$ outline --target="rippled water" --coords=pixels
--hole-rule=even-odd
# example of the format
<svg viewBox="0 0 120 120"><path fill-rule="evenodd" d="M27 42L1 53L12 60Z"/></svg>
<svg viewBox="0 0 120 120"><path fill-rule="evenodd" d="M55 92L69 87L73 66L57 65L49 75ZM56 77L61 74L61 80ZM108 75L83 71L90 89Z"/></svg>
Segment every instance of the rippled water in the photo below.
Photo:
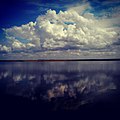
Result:
<svg viewBox="0 0 120 120"><path fill-rule="evenodd" d="M102 99L103 101L106 100L109 95L113 96L117 93L119 93L119 89L120 83L119 84L120 76L120 62L118 61L84 61L72 62L68 62L26 62L0 63L0 93L5 95L14 96L26 99L31 101L36 102L42 103L43 107L45 105L47 110L48 109L56 111L59 110L77 110L84 106L85 105L92 104Z"/></svg>

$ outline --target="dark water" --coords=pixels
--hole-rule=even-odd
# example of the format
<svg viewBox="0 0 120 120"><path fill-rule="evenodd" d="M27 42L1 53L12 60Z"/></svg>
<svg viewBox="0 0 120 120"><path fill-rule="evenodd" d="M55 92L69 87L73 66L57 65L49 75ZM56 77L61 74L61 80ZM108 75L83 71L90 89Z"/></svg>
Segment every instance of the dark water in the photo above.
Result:
<svg viewBox="0 0 120 120"><path fill-rule="evenodd" d="M92 115L95 116L101 117L101 115L108 116L113 113L113 118L115 119L117 112L119 116L120 104L120 61L86 61L72 62L68 62L21 62L3 63L5 62L0 63L0 108L4 114L9 113L11 115L18 114L28 114L28 115L32 114L36 116L43 117L47 117L52 114L53 116L57 115L58 119L63 114L68 117L72 116L71 115L79 117L88 117Z"/></svg>

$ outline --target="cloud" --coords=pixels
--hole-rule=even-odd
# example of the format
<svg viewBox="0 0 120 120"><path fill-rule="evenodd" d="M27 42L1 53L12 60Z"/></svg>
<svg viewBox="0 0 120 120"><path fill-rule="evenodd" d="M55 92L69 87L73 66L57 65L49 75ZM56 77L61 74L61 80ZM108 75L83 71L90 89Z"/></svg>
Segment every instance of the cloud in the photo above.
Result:
<svg viewBox="0 0 120 120"><path fill-rule="evenodd" d="M14 50L21 50L33 48L36 46L34 44L30 43L25 44L17 40L15 40L12 44L13 51Z"/></svg>
<svg viewBox="0 0 120 120"><path fill-rule="evenodd" d="M106 18L102 17L98 18L92 13L90 11L92 8L89 3L87 3L76 7L69 8L65 11L61 11L57 14L55 10L48 10L46 14L38 17L35 22L30 22L27 24L19 26L20 27L16 26L10 28L4 29L4 30L6 34L6 39L10 42L9 49L13 49L12 50L12 51L19 50L29 50L33 49L33 48L41 51L44 50L53 50L76 49L82 50L85 49L91 50L92 49L96 50L97 49L105 49L111 47L115 42L119 41L120 36L119 35L120 30L118 26L114 26L119 23L118 18ZM4 46L4 50L9 48L5 47ZM3 47L1 47L0 48L2 51ZM5 51L9 51L11 50L7 50Z"/></svg>
<svg viewBox="0 0 120 120"><path fill-rule="evenodd" d="M32 43L36 45L37 46L41 45L40 44L40 38L37 33L35 28L35 24L37 23L30 22L27 24L23 25L19 27L16 26L8 29L4 29L4 30L6 33L8 39L10 39L10 41L16 41L15 39L19 40L18 41L22 41Z"/></svg>
<svg viewBox="0 0 120 120"><path fill-rule="evenodd" d="M0 52L10 52L11 51L11 47L7 47L6 45L0 45Z"/></svg>

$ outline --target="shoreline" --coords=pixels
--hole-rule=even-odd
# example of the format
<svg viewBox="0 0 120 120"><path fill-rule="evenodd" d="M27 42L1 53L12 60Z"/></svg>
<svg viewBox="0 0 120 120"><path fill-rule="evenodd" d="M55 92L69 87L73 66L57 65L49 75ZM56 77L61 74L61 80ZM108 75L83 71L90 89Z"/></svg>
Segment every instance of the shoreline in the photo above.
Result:
<svg viewBox="0 0 120 120"><path fill-rule="evenodd" d="M0 62L61 62L64 61L62 62L67 61L120 61L120 59L39 59L37 60L0 60Z"/></svg>

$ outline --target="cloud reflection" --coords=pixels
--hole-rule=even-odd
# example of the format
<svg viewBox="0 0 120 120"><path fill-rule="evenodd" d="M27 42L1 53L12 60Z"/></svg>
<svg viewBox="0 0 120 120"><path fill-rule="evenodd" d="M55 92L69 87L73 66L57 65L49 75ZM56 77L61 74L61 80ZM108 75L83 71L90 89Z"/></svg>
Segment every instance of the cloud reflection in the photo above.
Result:
<svg viewBox="0 0 120 120"><path fill-rule="evenodd" d="M63 62L51 63L47 62L45 63L21 63L7 64L1 65L0 63L0 82L2 81L6 82L6 90L7 94L11 94L19 96L26 97L33 100L38 100L40 99L44 101L50 102L54 102L54 105L58 105L60 108L60 101L64 101L61 103L63 107L64 105L64 109L67 109L65 105L63 104L70 104L71 107L74 108L74 104L69 103L72 98L73 102L73 103L77 100L76 104L78 105L75 107L88 103L93 100L96 99L96 96L104 94L113 90L117 89L114 76L119 74L120 69L120 64L117 62L89 62L91 63L83 62Z"/></svg>
<svg viewBox="0 0 120 120"><path fill-rule="evenodd" d="M62 83L60 82L56 84L54 84L54 86L50 89L47 91L47 95L48 96L44 97L50 100L53 98L62 97L66 95L67 96L76 98L78 94L87 95L89 96L91 94L96 94L103 93L109 90L116 89L116 87L114 83L112 81L114 80L110 77L112 76L107 76L106 74L100 73L101 74L97 74L94 76L87 76L84 78L78 79L80 80L67 81L66 83Z"/></svg>

